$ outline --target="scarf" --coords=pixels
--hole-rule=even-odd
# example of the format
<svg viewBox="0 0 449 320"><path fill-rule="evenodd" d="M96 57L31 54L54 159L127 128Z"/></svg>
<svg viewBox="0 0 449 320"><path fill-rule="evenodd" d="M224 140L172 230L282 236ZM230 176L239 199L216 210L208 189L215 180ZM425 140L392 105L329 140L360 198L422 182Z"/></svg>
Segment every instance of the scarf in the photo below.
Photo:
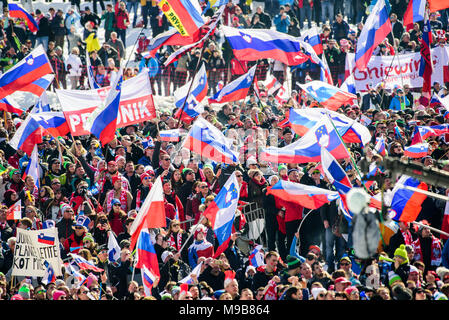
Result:
<svg viewBox="0 0 449 320"><path fill-rule="evenodd" d="M120 197L119 199L121 204L121 208L126 211L127 211L127 191L122 189L120 192ZM114 198L115 190L111 190L111 192L109 192L107 202L107 212L108 212L112 209L112 205L111 203Z"/></svg>
<svg viewBox="0 0 449 320"><path fill-rule="evenodd" d="M263 300L277 300L277 285L275 281L273 280L269 280L266 292L265 292Z"/></svg>
<svg viewBox="0 0 449 320"><path fill-rule="evenodd" d="M412 245L413 240L411 234L409 230L403 231L401 230L402 235L404 239L405 245Z"/></svg>
<svg viewBox="0 0 449 320"><path fill-rule="evenodd" d="M442 254L441 243L439 239L433 236L432 235L431 252L431 265L434 266L440 266L440 265L442 261ZM413 242L412 245L414 249L415 253L415 259L421 261L423 261L423 256L419 237L418 239Z"/></svg>
<svg viewBox="0 0 449 320"><path fill-rule="evenodd" d="M168 245L178 251L181 249L182 245L182 233L180 232L176 232L178 233L171 233L170 237L168 240ZM175 238L176 236L176 240L175 242Z"/></svg>
<svg viewBox="0 0 449 320"><path fill-rule="evenodd" d="M262 176L262 180L261 178L260 182L253 178L251 178L254 183L259 186L264 186L266 184L266 180L265 177Z"/></svg>

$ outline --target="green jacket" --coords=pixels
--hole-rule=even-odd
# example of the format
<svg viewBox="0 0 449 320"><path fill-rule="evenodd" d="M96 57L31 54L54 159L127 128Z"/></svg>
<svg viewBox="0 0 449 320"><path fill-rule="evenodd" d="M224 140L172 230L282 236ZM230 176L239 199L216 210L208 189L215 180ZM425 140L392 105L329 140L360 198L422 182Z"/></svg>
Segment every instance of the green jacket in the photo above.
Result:
<svg viewBox="0 0 449 320"><path fill-rule="evenodd" d="M101 16L101 20L105 20L105 22L104 26L105 30L114 30L115 16L114 12L106 12Z"/></svg>

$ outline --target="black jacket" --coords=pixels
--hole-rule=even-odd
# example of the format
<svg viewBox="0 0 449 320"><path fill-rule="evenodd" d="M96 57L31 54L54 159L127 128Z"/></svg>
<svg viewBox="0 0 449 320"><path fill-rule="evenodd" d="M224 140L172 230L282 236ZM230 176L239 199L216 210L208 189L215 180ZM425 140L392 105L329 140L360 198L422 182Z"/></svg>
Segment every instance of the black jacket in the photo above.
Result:
<svg viewBox="0 0 449 320"><path fill-rule="evenodd" d="M215 275L211 273L212 269L210 266L207 266L205 270L201 273L198 279L199 282L204 281L215 291L220 290L224 288L224 284L225 276L224 272L220 271L219 271L218 275Z"/></svg>
<svg viewBox="0 0 449 320"><path fill-rule="evenodd" d="M265 287L271 279L279 273L278 270L272 273L267 274L265 271L265 266L262 266L258 268L254 276L252 284L252 289L254 293L258 288L263 287Z"/></svg>
<svg viewBox="0 0 449 320"><path fill-rule="evenodd" d="M38 25L39 29L36 34L36 37L42 37L49 36L50 34L50 24L48 18L47 19L44 15L39 21Z"/></svg>

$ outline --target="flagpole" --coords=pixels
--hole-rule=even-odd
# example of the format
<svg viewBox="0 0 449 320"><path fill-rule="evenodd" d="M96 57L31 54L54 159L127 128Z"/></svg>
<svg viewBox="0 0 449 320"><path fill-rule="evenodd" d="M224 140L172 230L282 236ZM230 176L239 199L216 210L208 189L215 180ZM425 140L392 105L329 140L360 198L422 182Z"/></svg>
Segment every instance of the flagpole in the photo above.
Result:
<svg viewBox="0 0 449 320"><path fill-rule="evenodd" d="M298 235L300 232L300 230L304 221L309 215L313 210L314 209L310 209L304 216L301 220L300 224L297 230ZM300 237L298 237L297 247L300 247L301 243Z"/></svg>
<svg viewBox="0 0 449 320"><path fill-rule="evenodd" d="M189 241L192 236L198 227L201 223L202 218L204 217L203 213L202 213L199 219L197 224L195 224L193 229L190 233L188 237L178 252L179 253L181 253L184 248Z"/></svg>
<svg viewBox="0 0 449 320"><path fill-rule="evenodd" d="M186 103L189 98L192 88L195 77L198 71L200 65L202 61L206 45L205 43L207 39L204 39L203 46L201 50L200 57L199 57L193 73L193 74L189 87L187 94L185 97L185 98L181 107L181 110L178 118L178 122L176 127L179 129L182 115L183 114Z"/></svg>
<svg viewBox="0 0 449 320"><path fill-rule="evenodd" d="M431 230L439 233L448 237L449 237L449 234L443 231L427 225L421 223L416 221L412 221L414 222L410 222L417 225L423 227L427 228Z"/></svg>
<svg viewBox="0 0 449 320"><path fill-rule="evenodd" d="M360 178L362 184L365 190L369 193L370 193L363 182L362 175L360 172L360 171L352 156L341 136L335 125L328 112L326 112L326 114L335 131L340 139L341 142L347 151L352 163L356 170Z"/></svg>

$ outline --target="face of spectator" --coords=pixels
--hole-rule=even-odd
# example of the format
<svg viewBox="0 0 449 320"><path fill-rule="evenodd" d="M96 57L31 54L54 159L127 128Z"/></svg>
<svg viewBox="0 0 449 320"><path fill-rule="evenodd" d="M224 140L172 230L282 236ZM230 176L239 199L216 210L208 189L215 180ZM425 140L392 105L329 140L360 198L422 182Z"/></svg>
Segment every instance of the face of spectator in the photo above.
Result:
<svg viewBox="0 0 449 320"><path fill-rule="evenodd" d="M346 260L344 260L340 262L340 266L343 270L348 271L349 271L351 267L351 263L348 261Z"/></svg>
<svg viewBox="0 0 449 320"><path fill-rule="evenodd" d="M201 183L199 186L200 191L203 195L207 195L208 193L208 187L206 183Z"/></svg>
<svg viewBox="0 0 449 320"><path fill-rule="evenodd" d="M227 285L226 290L229 293L233 296L237 295L239 291L239 289L237 280L234 279L234 280Z"/></svg>
<svg viewBox="0 0 449 320"><path fill-rule="evenodd" d="M165 194L171 194L172 190L172 187L170 182L168 182L163 185L163 190Z"/></svg>
<svg viewBox="0 0 449 320"><path fill-rule="evenodd" d="M303 276L307 279L309 279L312 275L312 271L311 267L307 263L303 263L300 268L300 271Z"/></svg>
<svg viewBox="0 0 449 320"><path fill-rule="evenodd" d="M115 164L111 163L107 165L107 169L109 173L114 174L117 172L118 168L117 164Z"/></svg>
<svg viewBox="0 0 449 320"><path fill-rule="evenodd" d="M274 255L270 257L266 260L266 265L269 266L270 269L274 270L277 266L279 259L279 257L278 257Z"/></svg>

